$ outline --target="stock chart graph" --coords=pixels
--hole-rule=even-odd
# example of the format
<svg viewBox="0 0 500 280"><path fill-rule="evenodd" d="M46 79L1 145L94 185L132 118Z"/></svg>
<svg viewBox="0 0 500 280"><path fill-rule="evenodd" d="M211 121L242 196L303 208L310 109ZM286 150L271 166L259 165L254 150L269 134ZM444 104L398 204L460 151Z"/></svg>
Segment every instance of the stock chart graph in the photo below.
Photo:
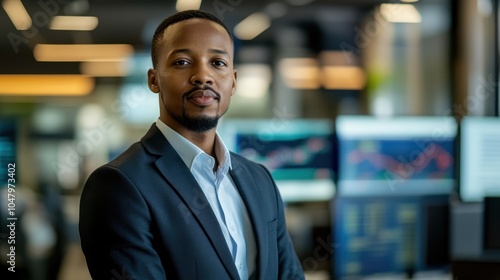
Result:
<svg viewBox="0 0 500 280"><path fill-rule="evenodd" d="M292 135L285 138L283 136L270 139L263 138L253 134L239 134L237 137L237 149L240 154L247 158L260 163L267 167L271 172L276 180L285 179L293 179L302 180L330 178L332 170L333 161L331 139L331 135Z"/></svg>
<svg viewBox="0 0 500 280"><path fill-rule="evenodd" d="M238 119L224 120L219 127L218 131L229 149L253 161L261 164L267 168L275 180L284 202L327 201L333 197L336 191L335 179L336 175L334 165L336 163L333 128L332 120L320 119L303 119L285 120L273 118L275 119Z"/></svg>
<svg viewBox="0 0 500 280"><path fill-rule="evenodd" d="M406 179L451 179L453 176L453 141L442 141L438 142L424 139L402 140L373 140L359 139L355 140L346 141L342 143L341 162L346 163L340 167L341 178L348 180L384 180L389 176L394 177L394 176Z"/></svg>

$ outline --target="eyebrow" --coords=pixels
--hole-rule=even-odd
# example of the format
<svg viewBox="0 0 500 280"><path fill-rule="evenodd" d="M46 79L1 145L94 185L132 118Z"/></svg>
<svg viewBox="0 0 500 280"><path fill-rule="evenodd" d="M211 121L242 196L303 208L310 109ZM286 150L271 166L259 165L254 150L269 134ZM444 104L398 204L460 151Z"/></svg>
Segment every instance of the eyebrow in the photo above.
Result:
<svg viewBox="0 0 500 280"><path fill-rule="evenodd" d="M175 55L181 53L192 53L192 50L190 49L185 48L183 49L177 49L171 52L170 55ZM230 57L229 53L227 51L220 49L209 49L209 52L212 53L218 54L225 55L229 57Z"/></svg>

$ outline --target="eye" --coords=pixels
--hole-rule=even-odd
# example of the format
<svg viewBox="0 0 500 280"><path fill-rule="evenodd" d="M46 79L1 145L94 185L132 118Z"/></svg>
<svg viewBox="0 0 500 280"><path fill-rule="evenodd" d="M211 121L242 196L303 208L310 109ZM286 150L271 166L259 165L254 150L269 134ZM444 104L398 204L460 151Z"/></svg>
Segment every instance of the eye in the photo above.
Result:
<svg viewBox="0 0 500 280"><path fill-rule="evenodd" d="M222 60L215 60L211 63L215 66L218 67L222 67L227 66L226 62Z"/></svg>
<svg viewBox="0 0 500 280"><path fill-rule="evenodd" d="M180 66L184 66L189 64L189 61L184 59L180 59L182 60L176 60L173 64L173 65Z"/></svg>

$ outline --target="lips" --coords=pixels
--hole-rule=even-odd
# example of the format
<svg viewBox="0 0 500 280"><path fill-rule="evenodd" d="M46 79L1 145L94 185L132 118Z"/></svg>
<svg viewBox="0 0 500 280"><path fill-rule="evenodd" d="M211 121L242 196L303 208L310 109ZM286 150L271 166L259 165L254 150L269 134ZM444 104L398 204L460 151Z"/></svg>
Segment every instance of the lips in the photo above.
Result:
<svg viewBox="0 0 500 280"><path fill-rule="evenodd" d="M219 99L217 93L216 95L213 91L207 90L198 90L188 95L187 99L197 105L202 106L207 106L213 103L217 100Z"/></svg>

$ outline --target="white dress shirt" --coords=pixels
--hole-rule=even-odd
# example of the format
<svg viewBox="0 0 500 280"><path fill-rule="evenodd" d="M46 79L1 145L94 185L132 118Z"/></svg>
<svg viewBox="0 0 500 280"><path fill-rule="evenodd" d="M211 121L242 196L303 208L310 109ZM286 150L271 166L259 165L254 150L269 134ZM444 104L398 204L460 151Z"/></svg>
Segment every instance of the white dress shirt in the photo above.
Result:
<svg viewBox="0 0 500 280"><path fill-rule="evenodd" d="M248 279L255 272L256 256L257 252L253 230L245 205L228 171L231 169L231 158L228 150L217 133L215 144L215 151L219 164L216 171L214 172L215 159L158 119L156 125L179 155L191 172L199 184L207 199L217 219L241 279Z"/></svg>

